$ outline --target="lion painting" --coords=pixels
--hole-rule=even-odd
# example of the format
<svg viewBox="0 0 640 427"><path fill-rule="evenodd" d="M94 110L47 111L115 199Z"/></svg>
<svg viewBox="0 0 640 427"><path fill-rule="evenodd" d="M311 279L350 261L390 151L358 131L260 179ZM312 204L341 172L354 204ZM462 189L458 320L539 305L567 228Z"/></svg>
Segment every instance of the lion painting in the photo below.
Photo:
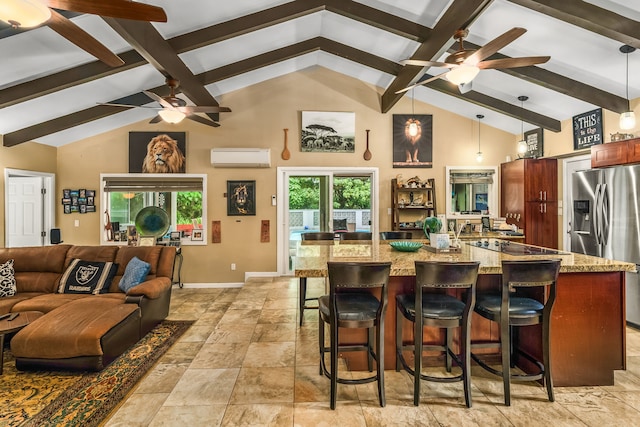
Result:
<svg viewBox="0 0 640 427"><path fill-rule="evenodd" d="M151 139L147 146L147 153L143 161L142 170L143 173L175 173L184 172L185 157L178 146L177 141L164 134L160 134Z"/></svg>

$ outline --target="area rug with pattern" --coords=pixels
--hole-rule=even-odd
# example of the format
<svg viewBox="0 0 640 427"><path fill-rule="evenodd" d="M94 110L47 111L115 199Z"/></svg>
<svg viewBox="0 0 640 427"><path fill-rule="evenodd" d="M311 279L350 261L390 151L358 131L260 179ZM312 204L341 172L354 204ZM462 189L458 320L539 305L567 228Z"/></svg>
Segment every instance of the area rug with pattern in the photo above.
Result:
<svg viewBox="0 0 640 427"><path fill-rule="evenodd" d="M5 350L3 369L4 373L0 378L0 426L78 426L86 427L99 425L132 389L136 384L169 348L191 325L192 321L173 321L165 320L108 366L100 372L81 373L48 371L20 372L15 367L15 361L9 350Z"/></svg>

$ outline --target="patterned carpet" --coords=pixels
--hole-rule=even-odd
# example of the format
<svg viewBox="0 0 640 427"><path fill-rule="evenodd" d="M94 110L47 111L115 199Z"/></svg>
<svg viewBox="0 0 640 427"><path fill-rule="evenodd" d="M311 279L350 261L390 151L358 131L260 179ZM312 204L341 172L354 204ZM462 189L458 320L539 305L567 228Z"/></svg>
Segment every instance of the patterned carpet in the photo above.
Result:
<svg viewBox="0 0 640 427"><path fill-rule="evenodd" d="M100 372L90 373L48 372L21 372L15 369L15 362L9 350L5 351L4 372L0 380L0 425L9 427L18 426L77 426L87 427L99 425L155 363L190 326L194 322L188 321L171 321L165 320L134 346Z"/></svg>

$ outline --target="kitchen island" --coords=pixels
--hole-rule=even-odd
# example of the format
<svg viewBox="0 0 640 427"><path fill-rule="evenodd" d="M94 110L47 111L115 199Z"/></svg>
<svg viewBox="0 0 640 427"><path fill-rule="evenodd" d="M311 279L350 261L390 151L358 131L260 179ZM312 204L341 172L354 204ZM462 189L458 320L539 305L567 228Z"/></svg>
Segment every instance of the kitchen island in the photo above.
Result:
<svg viewBox="0 0 640 427"><path fill-rule="evenodd" d="M479 261L478 293L500 288L501 260L516 260L558 258L562 260L557 287L557 297L552 316L551 345L554 385L561 386L613 385L613 370L626 369L625 326L625 272L636 270L633 264L495 239L482 240L461 242L461 253L433 253L423 247L416 252L400 252L391 248L388 241L375 241L298 242L295 275L300 278L327 277L327 261L392 261L389 289L389 301L385 323L385 369L395 369L395 295L412 291L415 281L414 260ZM472 345L498 341L500 335L496 324L474 314L472 321ZM540 327L521 328L519 347L524 351L539 357ZM352 369L362 369L366 364L362 355L345 354ZM425 341L439 341L441 337L438 332L426 329ZM345 335L346 340L360 340L364 335L363 330ZM412 341L411 328L406 327L403 340ZM523 362L520 367L526 371L532 369Z"/></svg>

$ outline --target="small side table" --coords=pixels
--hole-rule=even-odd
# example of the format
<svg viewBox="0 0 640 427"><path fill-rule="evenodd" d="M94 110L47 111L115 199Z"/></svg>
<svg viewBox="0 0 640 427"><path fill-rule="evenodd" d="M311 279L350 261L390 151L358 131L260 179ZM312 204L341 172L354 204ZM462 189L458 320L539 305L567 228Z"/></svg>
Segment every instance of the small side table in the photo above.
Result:
<svg viewBox="0 0 640 427"><path fill-rule="evenodd" d="M20 312L18 316L11 321L7 319L0 320L0 376L3 372L4 352L4 345L5 335L19 331L35 320L43 315L43 313L38 311L28 311L24 312Z"/></svg>
<svg viewBox="0 0 640 427"><path fill-rule="evenodd" d="M183 284L181 280L181 270L183 262L183 255L180 246L177 246L176 249L177 274L177 280L175 280L175 276L172 284L178 284L180 288L183 288Z"/></svg>

